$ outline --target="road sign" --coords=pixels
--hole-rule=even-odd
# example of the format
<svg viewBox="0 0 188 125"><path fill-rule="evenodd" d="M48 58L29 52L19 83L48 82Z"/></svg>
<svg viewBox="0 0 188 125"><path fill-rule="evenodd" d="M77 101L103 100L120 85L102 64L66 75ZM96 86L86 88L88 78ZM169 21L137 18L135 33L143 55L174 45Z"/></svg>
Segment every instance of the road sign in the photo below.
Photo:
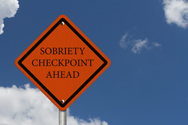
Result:
<svg viewBox="0 0 188 125"><path fill-rule="evenodd" d="M110 66L110 60L89 40L65 15L61 15L22 53L16 60L15 63L18 68L44 93L60 110L66 110L86 89Z"/></svg>

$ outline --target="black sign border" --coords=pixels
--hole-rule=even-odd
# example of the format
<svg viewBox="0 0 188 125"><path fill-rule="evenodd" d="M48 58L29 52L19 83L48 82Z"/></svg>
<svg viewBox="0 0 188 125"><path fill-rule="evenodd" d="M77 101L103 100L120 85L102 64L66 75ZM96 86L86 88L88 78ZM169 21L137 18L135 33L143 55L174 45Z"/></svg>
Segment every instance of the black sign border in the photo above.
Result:
<svg viewBox="0 0 188 125"><path fill-rule="evenodd" d="M108 63L106 59L102 57L102 55L101 54L97 52L97 50L90 45L89 42L85 41L87 40L81 36L79 32L76 31L74 27L70 25L70 24L65 18L61 18L45 35L26 53L18 62L19 65L34 79L41 87L42 88L59 104L62 108L66 106L82 89L99 73L107 64ZM41 82L36 78L34 74L33 74L24 66L22 62L34 51L34 49L38 47L48 36L49 35L55 30L58 25L63 25L60 23L64 22L78 37L93 51L103 62L103 64L88 78L71 96L63 103L56 98L42 83L43 82Z"/></svg>

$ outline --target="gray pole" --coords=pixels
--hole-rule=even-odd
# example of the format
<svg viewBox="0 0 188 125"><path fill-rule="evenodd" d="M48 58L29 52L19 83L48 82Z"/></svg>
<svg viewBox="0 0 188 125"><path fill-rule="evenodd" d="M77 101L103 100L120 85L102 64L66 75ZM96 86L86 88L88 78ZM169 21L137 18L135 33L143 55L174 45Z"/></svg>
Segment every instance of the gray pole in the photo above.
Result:
<svg viewBox="0 0 188 125"><path fill-rule="evenodd" d="M67 125L67 114L66 110L64 111L59 110L59 125Z"/></svg>

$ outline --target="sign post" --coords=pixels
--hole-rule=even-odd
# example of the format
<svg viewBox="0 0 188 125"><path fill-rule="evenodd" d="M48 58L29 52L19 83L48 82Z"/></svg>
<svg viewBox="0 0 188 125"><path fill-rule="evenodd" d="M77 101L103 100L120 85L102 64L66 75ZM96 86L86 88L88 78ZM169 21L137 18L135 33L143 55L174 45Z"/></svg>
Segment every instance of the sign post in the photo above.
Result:
<svg viewBox="0 0 188 125"><path fill-rule="evenodd" d="M65 111L104 71L110 66L110 61L107 56L100 51L94 44L70 19L64 15L60 15L31 45L16 59L15 64L44 94L59 108L61 115L66 114L61 111Z"/></svg>
<svg viewBox="0 0 188 125"><path fill-rule="evenodd" d="M67 125L67 110L63 111L59 110L59 125Z"/></svg>

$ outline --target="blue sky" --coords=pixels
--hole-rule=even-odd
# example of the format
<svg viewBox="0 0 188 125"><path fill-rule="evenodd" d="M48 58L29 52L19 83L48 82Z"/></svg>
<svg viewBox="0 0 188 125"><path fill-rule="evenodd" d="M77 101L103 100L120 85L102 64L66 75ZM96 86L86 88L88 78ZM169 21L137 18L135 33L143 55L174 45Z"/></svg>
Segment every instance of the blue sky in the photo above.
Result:
<svg viewBox="0 0 188 125"><path fill-rule="evenodd" d="M96 0L90 1L82 0L60 1L32 0L28 1L24 0L0 0L0 55L1 59L0 64L0 119L0 124L5 125L21 125L19 118L30 121L30 124L43 124L42 116L49 117L57 112L57 109L42 114L43 103L42 101L45 97L40 96L36 105L36 109L41 109L41 113L37 115L42 119L36 122L35 116L30 113L30 117L23 115L26 111L37 112L37 110L30 110L33 100L37 100L38 92L35 86L14 64L15 59L53 22L59 15L64 14L111 60L111 66L82 94L69 108L70 115L68 120L77 121L76 125L115 125L119 124L128 125L188 125L188 77L185 75L188 74L188 61L187 57L188 49L188 38L187 34L188 30L188 1L184 0L124 0L112 1L114 0L102 1ZM54 108L53 104L47 102L50 106L45 110ZM28 93L28 101L22 92ZM22 107L28 106L28 108L19 109L19 105ZM18 109L14 112L7 109ZM52 120L57 121L57 118L53 116ZM36 91L30 94L30 90ZM25 90L23 85L27 86ZM23 103L23 99L27 104ZM19 116L15 114L23 114ZM82 123L82 118L85 123ZM14 85L18 87L11 87Z"/></svg>

